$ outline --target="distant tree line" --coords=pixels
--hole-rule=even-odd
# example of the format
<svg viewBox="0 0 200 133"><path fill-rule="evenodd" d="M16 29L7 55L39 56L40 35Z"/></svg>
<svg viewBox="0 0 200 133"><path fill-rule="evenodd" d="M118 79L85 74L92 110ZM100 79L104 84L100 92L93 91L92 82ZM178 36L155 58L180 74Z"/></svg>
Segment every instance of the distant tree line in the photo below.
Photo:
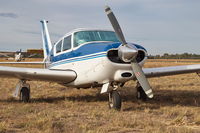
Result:
<svg viewBox="0 0 200 133"><path fill-rule="evenodd" d="M200 59L200 55L196 54L185 53L181 54L171 54L165 53L162 55L149 55L149 59Z"/></svg>

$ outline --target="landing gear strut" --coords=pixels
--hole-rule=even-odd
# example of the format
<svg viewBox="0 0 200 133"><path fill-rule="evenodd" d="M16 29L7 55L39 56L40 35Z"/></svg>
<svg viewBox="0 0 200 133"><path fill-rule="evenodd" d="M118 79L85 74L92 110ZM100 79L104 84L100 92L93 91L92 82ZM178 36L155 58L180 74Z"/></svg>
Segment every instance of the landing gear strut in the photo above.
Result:
<svg viewBox="0 0 200 133"><path fill-rule="evenodd" d="M148 98L142 87L141 87L139 83L138 82L136 89L137 89L136 94L136 98L143 101L146 101Z"/></svg>
<svg viewBox="0 0 200 133"><path fill-rule="evenodd" d="M121 108L121 97L118 91L114 90L110 92L109 95L109 108L112 109L120 110Z"/></svg>

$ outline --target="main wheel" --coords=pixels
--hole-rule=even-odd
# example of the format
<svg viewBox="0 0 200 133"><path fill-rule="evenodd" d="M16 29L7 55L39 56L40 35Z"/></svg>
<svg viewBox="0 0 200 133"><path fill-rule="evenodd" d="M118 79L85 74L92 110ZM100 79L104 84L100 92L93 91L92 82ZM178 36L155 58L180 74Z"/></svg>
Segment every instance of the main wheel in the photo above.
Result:
<svg viewBox="0 0 200 133"><path fill-rule="evenodd" d="M109 94L109 108L112 109L120 110L121 108L121 97L119 93L120 92L113 90L115 91L111 91Z"/></svg>
<svg viewBox="0 0 200 133"><path fill-rule="evenodd" d="M23 102L29 102L30 98L30 89L26 87L23 87L20 92L20 100Z"/></svg>
<svg viewBox="0 0 200 133"><path fill-rule="evenodd" d="M148 97L147 96L142 87L141 86L137 87L137 89L136 98L141 100L146 101Z"/></svg>

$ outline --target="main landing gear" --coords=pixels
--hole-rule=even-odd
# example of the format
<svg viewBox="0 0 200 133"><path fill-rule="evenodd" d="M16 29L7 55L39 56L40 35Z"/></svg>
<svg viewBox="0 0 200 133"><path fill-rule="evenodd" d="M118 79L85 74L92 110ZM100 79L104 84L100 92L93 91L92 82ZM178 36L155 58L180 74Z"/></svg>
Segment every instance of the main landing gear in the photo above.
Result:
<svg viewBox="0 0 200 133"><path fill-rule="evenodd" d="M30 101L30 85L28 83L27 84L25 80L20 80L16 87L15 94L14 92L14 97L19 97L19 100L23 102L25 102L25 103Z"/></svg>
<svg viewBox="0 0 200 133"><path fill-rule="evenodd" d="M29 102L30 98L30 88L24 87L22 87L20 93L20 101L24 102L26 102L24 103Z"/></svg>

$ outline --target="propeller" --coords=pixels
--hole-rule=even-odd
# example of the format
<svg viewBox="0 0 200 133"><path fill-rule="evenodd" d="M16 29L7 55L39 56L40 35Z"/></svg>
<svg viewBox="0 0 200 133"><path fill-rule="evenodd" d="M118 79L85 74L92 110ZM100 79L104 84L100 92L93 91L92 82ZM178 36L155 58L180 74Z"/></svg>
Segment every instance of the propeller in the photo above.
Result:
<svg viewBox="0 0 200 133"><path fill-rule="evenodd" d="M122 44L119 48L118 50L118 54L121 59L125 62L131 62L131 65L133 72L135 75L138 81L146 94L149 98L153 98L153 93L149 83L143 71L141 66L137 63L136 59L138 52L137 48L132 45L129 45L126 41L120 26L114 14L109 6L106 6L105 9L105 11L116 34L118 38Z"/></svg>

